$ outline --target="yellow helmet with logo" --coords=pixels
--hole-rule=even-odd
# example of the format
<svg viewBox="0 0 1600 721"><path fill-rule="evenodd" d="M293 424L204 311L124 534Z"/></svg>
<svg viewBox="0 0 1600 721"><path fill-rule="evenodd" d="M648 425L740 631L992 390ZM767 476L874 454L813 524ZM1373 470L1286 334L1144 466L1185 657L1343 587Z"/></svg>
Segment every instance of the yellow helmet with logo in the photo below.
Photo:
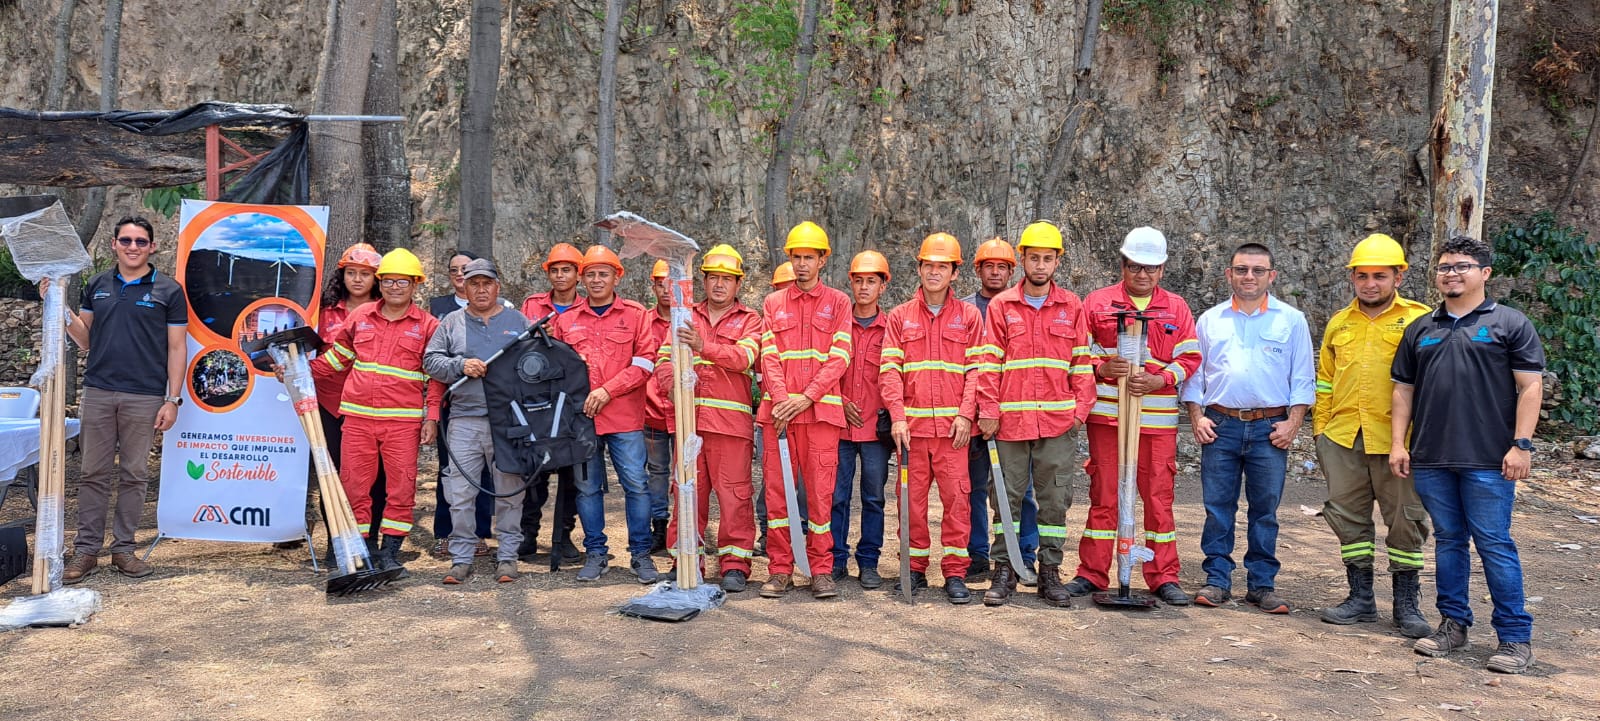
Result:
<svg viewBox="0 0 1600 721"><path fill-rule="evenodd" d="M1017 245L1018 250L1030 247L1049 249L1060 251L1064 250L1062 233L1056 226L1046 221L1036 221L1025 228Z"/></svg>
<svg viewBox="0 0 1600 721"><path fill-rule="evenodd" d="M400 248L391 251L382 257L376 271L377 276L394 275L408 276L421 281L426 279L419 259L410 250Z"/></svg>
<svg viewBox="0 0 1600 721"><path fill-rule="evenodd" d="M785 252L797 249L812 249L819 250L825 255L832 251L827 233L818 225L810 221L805 221L791 228L788 234L784 248Z"/></svg>
<svg viewBox="0 0 1600 721"><path fill-rule="evenodd" d="M1379 233L1370 235L1358 243L1354 249L1347 267L1352 268L1372 266L1376 267L1387 266L1397 267L1403 271L1409 267L1403 249L1392 237Z"/></svg>
<svg viewBox="0 0 1600 721"><path fill-rule="evenodd" d="M742 261L742 255L729 244L720 244L710 249L704 257L700 269L704 273L719 273L743 278Z"/></svg>

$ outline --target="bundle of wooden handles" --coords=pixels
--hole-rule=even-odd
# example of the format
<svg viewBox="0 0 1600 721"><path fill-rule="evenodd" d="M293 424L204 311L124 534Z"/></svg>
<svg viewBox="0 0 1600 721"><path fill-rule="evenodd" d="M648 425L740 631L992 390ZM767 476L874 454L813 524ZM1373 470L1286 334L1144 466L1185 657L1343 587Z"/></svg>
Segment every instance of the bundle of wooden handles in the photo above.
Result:
<svg viewBox="0 0 1600 721"><path fill-rule="evenodd" d="M58 352L56 365L42 388L40 412L40 462L38 468L37 517L36 528L41 534L46 528L55 527L55 551L48 554L41 537L36 539L32 579L32 594L44 594L52 591L50 576L51 566L60 564L64 549L65 429L65 387L70 380L67 375L64 361Z"/></svg>

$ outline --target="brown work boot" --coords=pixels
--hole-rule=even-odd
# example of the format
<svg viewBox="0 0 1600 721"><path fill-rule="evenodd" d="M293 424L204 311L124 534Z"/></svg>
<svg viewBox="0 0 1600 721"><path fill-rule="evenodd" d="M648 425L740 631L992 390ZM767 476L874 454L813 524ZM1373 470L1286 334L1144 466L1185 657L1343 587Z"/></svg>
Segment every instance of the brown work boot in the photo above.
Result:
<svg viewBox="0 0 1600 721"><path fill-rule="evenodd" d="M1007 563L997 563L993 570L990 588L984 594L982 603L986 606L1001 606L1006 604L1015 592L1017 583L1017 578L1013 568Z"/></svg>
<svg viewBox="0 0 1600 721"><path fill-rule="evenodd" d="M93 554L78 552L65 565L62 581L66 584L75 584L80 582L85 578L94 573L98 565L97 557Z"/></svg>
<svg viewBox="0 0 1600 721"><path fill-rule="evenodd" d="M772 598L778 598L782 596L792 588L791 574L771 574L768 579L761 587L759 592L761 597Z"/></svg>
<svg viewBox="0 0 1600 721"><path fill-rule="evenodd" d="M153 574L153 567L132 553L113 553L111 559L111 564L124 575L131 578L142 578Z"/></svg>
<svg viewBox="0 0 1600 721"><path fill-rule="evenodd" d="M812 578L811 586L812 594L815 599L825 599L838 596L837 583L830 574L818 574Z"/></svg>
<svg viewBox="0 0 1600 721"><path fill-rule="evenodd" d="M1039 566L1037 592L1038 596L1048 604L1059 607L1070 607L1072 596L1060 578L1059 565L1046 564L1041 562Z"/></svg>

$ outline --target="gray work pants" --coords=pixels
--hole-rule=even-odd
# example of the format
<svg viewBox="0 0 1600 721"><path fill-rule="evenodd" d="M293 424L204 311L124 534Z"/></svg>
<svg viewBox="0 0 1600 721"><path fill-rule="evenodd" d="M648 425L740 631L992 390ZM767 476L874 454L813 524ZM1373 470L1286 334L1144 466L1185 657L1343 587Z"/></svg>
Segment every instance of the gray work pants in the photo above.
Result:
<svg viewBox="0 0 1600 721"><path fill-rule="evenodd" d="M480 491L467 480L481 478L485 465L492 466L494 453L489 421L486 416L451 417L448 427L446 442L450 454L443 475L444 497L449 506L453 528L447 545L454 564L471 564L478 541L475 531L475 500ZM521 512L524 493L518 492L495 500L493 524L495 536L498 542L497 560L515 562L522 541ZM496 469L494 473L494 488L503 493L522 487L522 480L514 475L503 473Z"/></svg>

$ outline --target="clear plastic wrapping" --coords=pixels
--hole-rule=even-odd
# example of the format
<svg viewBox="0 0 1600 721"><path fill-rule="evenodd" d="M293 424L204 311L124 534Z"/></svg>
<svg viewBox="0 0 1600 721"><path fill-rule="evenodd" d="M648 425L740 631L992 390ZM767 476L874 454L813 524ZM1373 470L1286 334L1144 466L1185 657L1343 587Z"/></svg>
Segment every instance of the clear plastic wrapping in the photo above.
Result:
<svg viewBox="0 0 1600 721"><path fill-rule="evenodd" d="M98 591L87 588L59 588L46 594L15 598L7 608L0 612L0 631L12 630L33 626L64 626L84 623L101 608L101 597Z"/></svg>
<svg viewBox="0 0 1600 721"><path fill-rule="evenodd" d="M65 278L90 267L92 262L69 218L58 200L51 196L31 196L20 198L9 198L0 203L0 229L19 273L34 284L47 278L52 281L44 296L40 364L30 380L31 386L40 387L53 373L64 354Z"/></svg>

